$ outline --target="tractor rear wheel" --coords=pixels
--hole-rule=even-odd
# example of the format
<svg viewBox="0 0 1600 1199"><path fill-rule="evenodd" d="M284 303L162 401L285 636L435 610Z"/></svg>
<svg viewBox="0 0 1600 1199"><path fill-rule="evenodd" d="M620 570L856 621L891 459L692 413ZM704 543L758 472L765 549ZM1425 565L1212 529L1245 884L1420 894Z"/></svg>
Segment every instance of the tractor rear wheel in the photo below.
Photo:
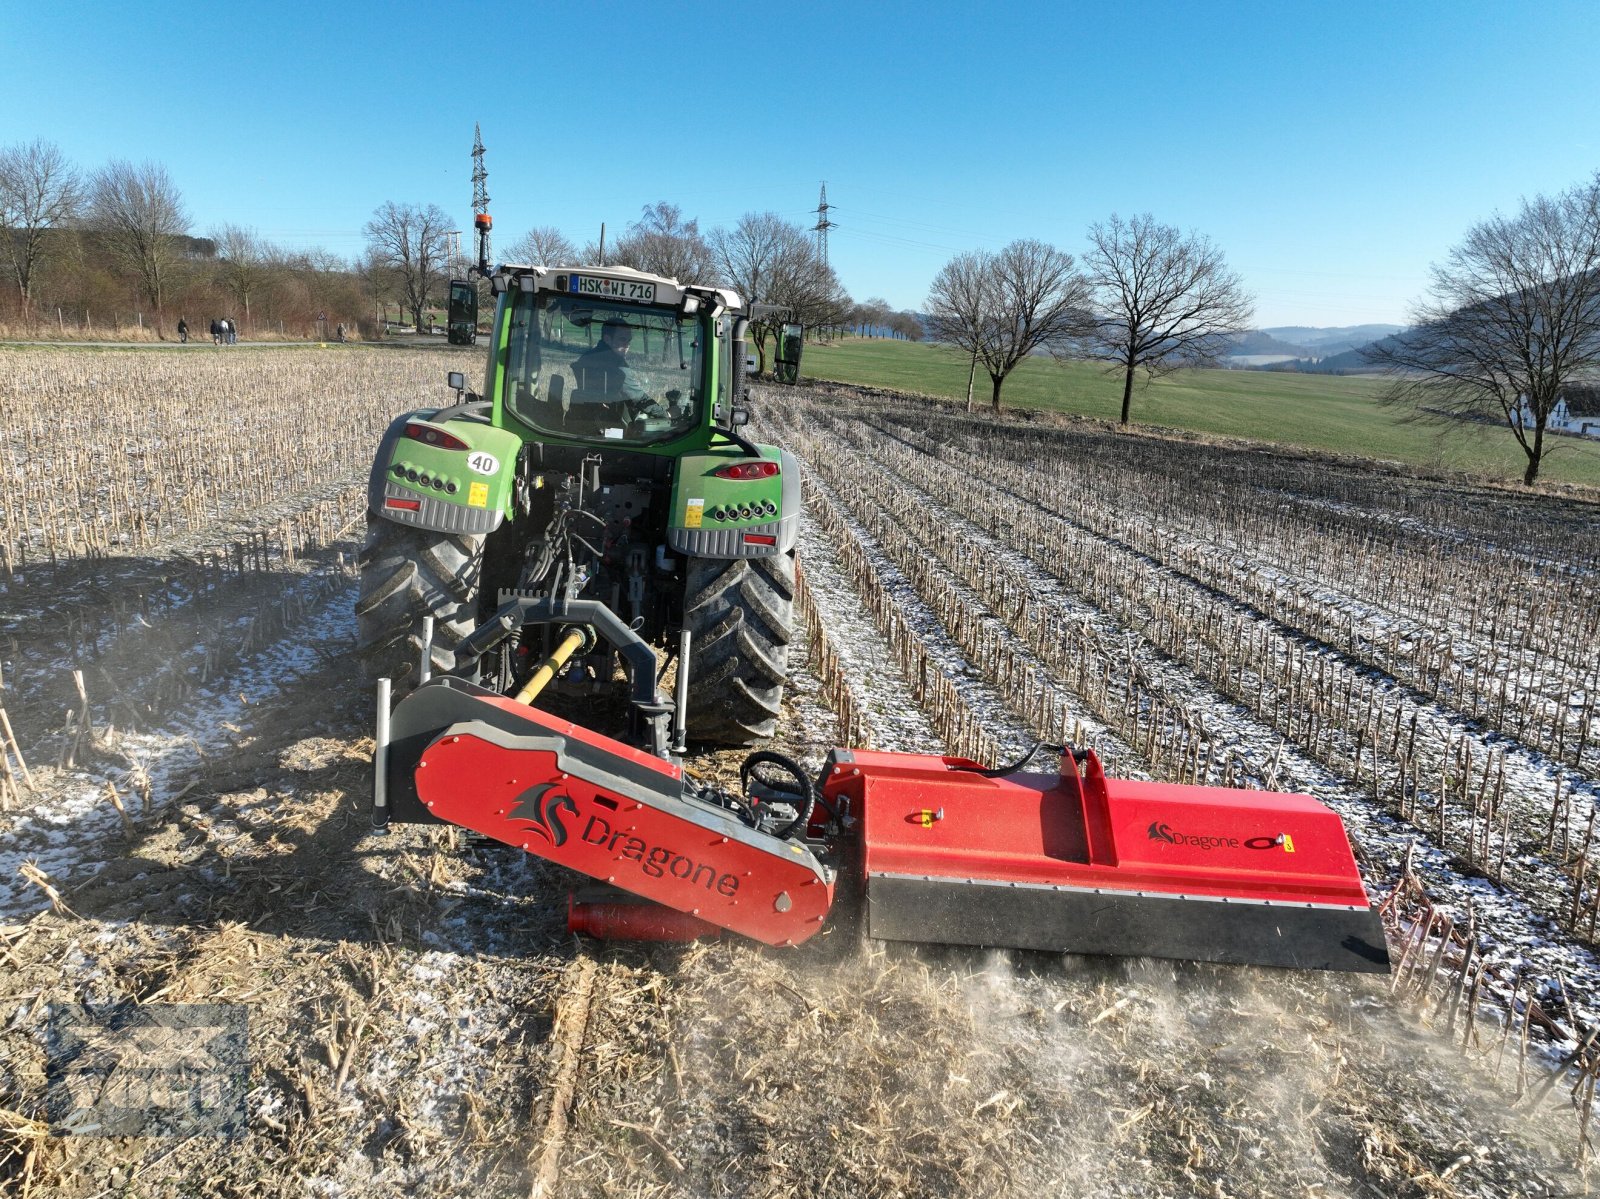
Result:
<svg viewBox="0 0 1600 1199"><path fill-rule="evenodd" d="M792 636L795 560L792 552L773 556L731 560L689 559L687 571L684 616L691 638L687 732L690 739L703 744L748 746L774 735L788 672L788 646Z"/></svg>
<svg viewBox="0 0 1600 1199"><path fill-rule="evenodd" d="M355 606L358 628L358 650L370 679L388 676L402 692L416 686L421 649L421 617L434 617L431 663L435 674L455 667L455 649L476 625L484 539L482 535L441 533L414 528L369 515L368 531L360 556L360 592Z"/></svg>

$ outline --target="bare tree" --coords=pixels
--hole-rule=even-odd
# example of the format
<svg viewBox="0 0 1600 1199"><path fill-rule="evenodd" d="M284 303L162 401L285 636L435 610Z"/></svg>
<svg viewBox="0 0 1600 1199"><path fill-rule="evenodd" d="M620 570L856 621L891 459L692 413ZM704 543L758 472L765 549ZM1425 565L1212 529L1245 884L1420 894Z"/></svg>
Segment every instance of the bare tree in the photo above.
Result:
<svg viewBox="0 0 1600 1199"><path fill-rule="evenodd" d="M253 230L228 223L211 234L217 245L220 278L225 288L243 310L245 323L251 324L251 297L259 291L268 277L272 261L276 256L271 247L266 245Z"/></svg>
<svg viewBox="0 0 1600 1199"><path fill-rule="evenodd" d="M32 304L35 272L45 256L47 231L57 229L76 216L83 202L83 187L78 174L56 145L38 139L30 143L13 145L0 152L0 229L19 294L25 307Z"/></svg>
<svg viewBox="0 0 1600 1199"><path fill-rule="evenodd" d="M967 388L967 411L972 411L976 368L987 334L988 322L999 305L990 297L991 273L988 267L989 255L982 252L969 252L958 255L943 267L933 281L927 303L929 312L928 329L934 341L963 353L969 358L969 376Z"/></svg>
<svg viewBox="0 0 1600 1199"><path fill-rule="evenodd" d="M1157 223L1149 213L1124 221L1114 214L1107 222L1091 226L1086 266L1094 291L1098 316L1094 336L1086 343L1089 356L1114 363L1122 369L1124 378L1120 421L1128 424L1135 373L1143 369L1148 380L1183 367L1210 364L1226 352L1231 338L1246 329L1253 315L1253 301L1237 275L1228 270L1222 253L1207 237Z"/></svg>
<svg viewBox="0 0 1600 1199"><path fill-rule="evenodd" d="M380 324L387 328L390 304L403 311L403 290L399 274L369 248L356 267L356 272L363 284L371 301L377 305Z"/></svg>
<svg viewBox="0 0 1600 1199"><path fill-rule="evenodd" d="M640 220L631 225L616 242L609 256L610 263L675 278L688 283L704 282L710 278L712 271L712 251L699 231L697 219L685 220L678 206L663 201L645 207Z"/></svg>
<svg viewBox="0 0 1600 1199"><path fill-rule="evenodd" d="M881 336L882 328L888 324L892 311L887 301L879 297L869 297L868 299L853 305L850 314L851 323L857 327L858 334L862 336Z"/></svg>
<svg viewBox="0 0 1600 1199"><path fill-rule="evenodd" d="M542 265L570 265L578 263L578 252L572 242L554 227L544 226L531 229L508 248L506 261L518 263Z"/></svg>
<svg viewBox="0 0 1600 1199"><path fill-rule="evenodd" d="M901 338L912 341L921 341L926 333L922 320L914 313L909 311L898 311L890 314L888 321L889 327L894 334Z"/></svg>
<svg viewBox="0 0 1600 1199"><path fill-rule="evenodd" d="M743 215L733 228L713 231L710 242L720 280L740 293L748 305L767 304L785 308L787 312L751 321L751 336L756 346L761 370L766 371L767 338L786 320L797 321L813 329L843 324L850 310L850 299L830 266L819 258L812 240L801 228L772 213Z"/></svg>
<svg viewBox="0 0 1600 1199"><path fill-rule="evenodd" d="M372 260L396 272L402 304L411 312L416 332L424 332L423 310L428 307L448 251L446 234L450 229L449 217L437 206L399 205L387 201L364 227Z"/></svg>
<svg viewBox="0 0 1600 1199"><path fill-rule="evenodd" d="M163 304L167 288L182 258L178 239L186 234L189 220L179 192L164 167L148 162L136 165L123 160L113 160L93 176L90 184L89 221L112 254L137 275L141 293L153 306L158 332L164 327Z"/></svg>
<svg viewBox="0 0 1600 1199"><path fill-rule="evenodd" d="M928 300L934 338L968 352L972 361L971 375L981 363L991 379L993 409L1000 411L1003 382L1022 360L1040 350L1062 352L1088 329L1089 286L1070 255L1041 241L1026 239L1013 242L998 253L978 251L956 256L936 277Z"/></svg>
<svg viewBox="0 0 1600 1199"><path fill-rule="evenodd" d="M1546 425L1565 388L1600 367L1600 172L1590 181L1553 197L1526 199L1515 216L1497 215L1471 228L1444 263L1432 267L1431 295L1416 306L1413 327L1367 350L1367 357L1394 375L1385 399L1449 417L1493 417L1507 423L1525 456L1524 485L1534 484L1547 451Z"/></svg>

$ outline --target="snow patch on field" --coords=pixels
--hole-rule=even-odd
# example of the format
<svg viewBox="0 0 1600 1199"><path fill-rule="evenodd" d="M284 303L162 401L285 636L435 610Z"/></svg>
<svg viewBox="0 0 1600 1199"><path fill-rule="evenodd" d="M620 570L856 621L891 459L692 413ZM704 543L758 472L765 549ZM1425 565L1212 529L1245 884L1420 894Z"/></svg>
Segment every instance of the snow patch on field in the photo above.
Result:
<svg viewBox="0 0 1600 1199"><path fill-rule="evenodd" d="M276 700L297 679L321 663L319 649L353 639L352 586L335 590L295 632L253 655L229 672L225 686L204 686L156 732L118 732L116 750L129 764L112 779L131 814L142 814L135 781L146 776L157 812L183 791L184 783L209 757L226 755L255 710ZM51 906L43 891L21 878L20 868L31 862L66 896L99 869L103 854L116 854L114 842L120 835L120 818L106 795L106 783L78 770L67 776L56 790L11 817L9 826L0 832L0 918L22 918ZM214 836L231 836L224 822L209 825ZM309 593L314 583L309 576L303 585Z"/></svg>

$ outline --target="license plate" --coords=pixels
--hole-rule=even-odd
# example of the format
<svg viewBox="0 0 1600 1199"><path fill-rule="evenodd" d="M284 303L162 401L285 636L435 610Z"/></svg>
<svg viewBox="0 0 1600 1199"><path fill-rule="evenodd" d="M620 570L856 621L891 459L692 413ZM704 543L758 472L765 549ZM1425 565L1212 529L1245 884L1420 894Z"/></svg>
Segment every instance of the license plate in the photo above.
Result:
<svg viewBox="0 0 1600 1199"><path fill-rule="evenodd" d="M569 291L576 294L649 303L654 301L656 294L656 283L585 276L573 275L569 277Z"/></svg>

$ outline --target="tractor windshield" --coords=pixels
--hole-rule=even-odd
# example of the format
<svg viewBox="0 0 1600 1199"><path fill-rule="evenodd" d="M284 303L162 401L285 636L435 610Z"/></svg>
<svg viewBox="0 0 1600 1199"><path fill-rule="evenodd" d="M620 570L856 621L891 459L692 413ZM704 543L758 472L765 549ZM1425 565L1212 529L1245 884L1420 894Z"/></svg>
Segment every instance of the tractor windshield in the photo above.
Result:
<svg viewBox="0 0 1600 1199"><path fill-rule="evenodd" d="M681 317L675 309L652 308L582 296L543 292L516 294L512 308L505 376L504 404L513 415L534 429L559 436L645 444L673 440L698 424L703 409L703 331L697 319Z"/></svg>

